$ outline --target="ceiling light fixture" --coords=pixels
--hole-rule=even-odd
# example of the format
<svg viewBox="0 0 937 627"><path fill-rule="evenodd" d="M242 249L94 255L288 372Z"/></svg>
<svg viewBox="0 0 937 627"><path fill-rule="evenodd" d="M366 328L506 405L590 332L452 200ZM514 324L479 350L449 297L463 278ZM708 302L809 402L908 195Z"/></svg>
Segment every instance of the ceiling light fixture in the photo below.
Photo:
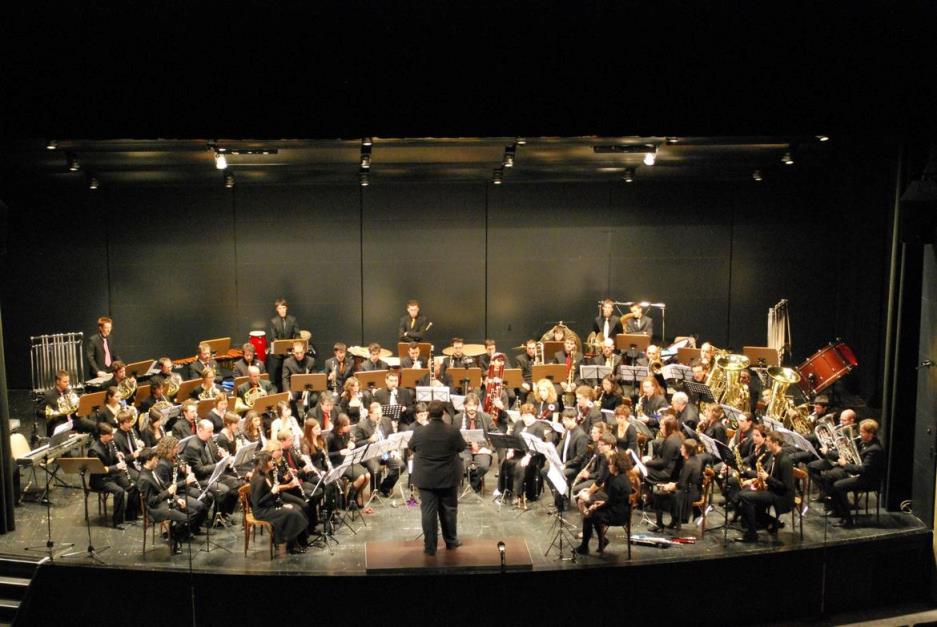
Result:
<svg viewBox="0 0 937 627"><path fill-rule="evenodd" d="M646 166L654 166L656 162L656 150L653 152L647 152L644 157L643 162Z"/></svg>
<svg viewBox="0 0 937 627"><path fill-rule="evenodd" d="M99 187L99 181L94 175L89 175L88 180L88 186L89 190L97 190Z"/></svg>
<svg viewBox="0 0 937 627"><path fill-rule="evenodd" d="M626 168L623 176L623 179L626 183L630 183L634 182L635 168L631 167Z"/></svg>
<svg viewBox="0 0 937 627"><path fill-rule="evenodd" d="M825 135L817 135L816 138L821 142L826 142L830 140L829 136Z"/></svg>
<svg viewBox="0 0 937 627"><path fill-rule="evenodd" d="M679 138L675 137L667 137L666 139L666 143L670 145L677 144L679 140Z"/></svg>
<svg viewBox="0 0 937 627"><path fill-rule="evenodd" d="M752 172L752 177L755 182L761 182L763 181L763 177L761 172L762 171L757 169Z"/></svg>
<svg viewBox="0 0 937 627"><path fill-rule="evenodd" d="M516 137L514 143L517 145L526 145L527 141L526 138L522 137Z"/></svg>
<svg viewBox="0 0 937 627"><path fill-rule="evenodd" d="M493 170L492 184L497 185L501 185L503 182L503 168L497 168Z"/></svg>
<svg viewBox="0 0 937 627"><path fill-rule="evenodd" d="M222 152L216 152L215 157L215 165L216 169L221 170L225 170L228 166L225 154Z"/></svg>
<svg viewBox="0 0 937 627"><path fill-rule="evenodd" d="M66 156L68 170L71 172L75 172L79 171L80 167L80 163L76 155L72 153L67 153Z"/></svg>

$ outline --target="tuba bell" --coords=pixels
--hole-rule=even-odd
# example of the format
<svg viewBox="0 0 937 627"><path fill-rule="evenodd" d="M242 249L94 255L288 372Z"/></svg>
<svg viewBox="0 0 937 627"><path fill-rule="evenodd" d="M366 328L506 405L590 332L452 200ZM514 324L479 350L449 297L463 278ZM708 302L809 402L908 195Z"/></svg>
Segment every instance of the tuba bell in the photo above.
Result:
<svg viewBox="0 0 937 627"><path fill-rule="evenodd" d="M792 401L787 397L786 392L790 385L798 383L801 378L798 372L790 368L773 366L768 368L767 374L772 379L771 398L765 412L767 416L782 422L786 427L795 431L802 435L807 435L813 431L807 416L806 408L794 406Z"/></svg>

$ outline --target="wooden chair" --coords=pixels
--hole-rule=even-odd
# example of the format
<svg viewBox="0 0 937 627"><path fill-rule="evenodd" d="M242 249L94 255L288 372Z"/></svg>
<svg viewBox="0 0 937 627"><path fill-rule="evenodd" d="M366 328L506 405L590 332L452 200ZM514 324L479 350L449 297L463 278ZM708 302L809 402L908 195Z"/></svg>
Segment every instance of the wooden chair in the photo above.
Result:
<svg viewBox="0 0 937 627"><path fill-rule="evenodd" d="M256 531L259 526L262 536L264 528L269 529L270 541L269 549L271 561L274 555L274 534L271 522L257 520L253 514L250 501L250 484L245 484L238 489L238 495L241 503L243 514L244 536L245 547L244 552L246 557L247 555L251 538L251 532L253 532L256 545Z"/></svg>
<svg viewBox="0 0 937 627"><path fill-rule="evenodd" d="M150 529L151 541L155 546L156 540L155 533L158 526L162 534L163 530L170 534L172 533L169 519L162 521L158 524L150 519L147 505L142 492L139 496L140 500L140 510L142 514L143 540L143 554L146 555L147 535L147 530Z"/></svg>
<svg viewBox="0 0 937 627"><path fill-rule="evenodd" d="M712 467L706 467L703 473L701 484L701 494L700 499L691 503L691 508L695 508L699 509L701 518L700 531L701 540L705 535L707 512L711 498L713 483L715 472Z"/></svg>

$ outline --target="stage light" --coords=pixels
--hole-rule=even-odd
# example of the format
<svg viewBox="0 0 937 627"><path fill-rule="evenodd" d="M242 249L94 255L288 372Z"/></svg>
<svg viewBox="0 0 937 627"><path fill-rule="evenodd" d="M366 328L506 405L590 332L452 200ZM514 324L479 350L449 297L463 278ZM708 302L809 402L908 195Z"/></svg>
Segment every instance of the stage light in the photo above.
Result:
<svg viewBox="0 0 937 627"><path fill-rule="evenodd" d="M373 145L373 141L371 137L364 137L362 140L362 146L365 147L370 147Z"/></svg>
<svg viewBox="0 0 937 627"><path fill-rule="evenodd" d="M370 169L371 163L371 150L370 146L362 146L360 161L360 168L366 170Z"/></svg>
<svg viewBox="0 0 937 627"><path fill-rule="evenodd" d="M71 153L67 153L66 157L68 170L71 172L75 172L79 171L80 167L80 163L76 155Z"/></svg>
<svg viewBox="0 0 937 627"><path fill-rule="evenodd" d="M89 190L97 190L99 187L99 180L93 176L88 176L88 186Z"/></svg>
<svg viewBox="0 0 937 627"><path fill-rule="evenodd" d="M503 182L503 171L500 167L493 170L492 184L497 185L501 185Z"/></svg>
<svg viewBox="0 0 937 627"><path fill-rule="evenodd" d="M679 138L675 137L670 137L666 138L666 143L670 145L677 144L679 140Z"/></svg>
<svg viewBox="0 0 937 627"><path fill-rule="evenodd" d="M829 136L823 135L817 135L816 138L821 142L826 142L830 140Z"/></svg>
<svg viewBox="0 0 937 627"><path fill-rule="evenodd" d="M513 144L505 147L504 155L502 165L505 168L512 168L514 165L516 153L516 146L517 145Z"/></svg>
<svg viewBox="0 0 937 627"><path fill-rule="evenodd" d="M365 187L369 186L369 174L367 170L360 170L359 173L359 183L361 187Z"/></svg>
<svg viewBox="0 0 937 627"><path fill-rule="evenodd" d="M46 145L46 149L49 150L56 150L58 146L56 140L48 140Z"/></svg>
<svg viewBox="0 0 937 627"><path fill-rule="evenodd" d="M230 189L234 187L236 182L234 174L231 172L226 172L223 177L225 189L226 188Z"/></svg>
<svg viewBox="0 0 937 627"><path fill-rule="evenodd" d="M225 170L228 166L226 156L222 153L215 153L215 165L216 169L221 170Z"/></svg>
<svg viewBox="0 0 937 627"><path fill-rule="evenodd" d="M647 166L654 166L656 162L656 152L647 152L644 157L643 163Z"/></svg>
<svg viewBox="0 0 937 627"><path fill-rule="evenodd" d="M794 160L791 151L787 151L783 156L782 158L782 162L786 165L792 165L794 164Z"/></svg>
<svg viewBox="0 0 937 627"><path fill-rule="evenodd" d="M626 183L630 183L634 182L635 168L631 167L626 168L624 173L623 178Z"/></svg>
<svg viewBox="0 0 937 627"><path fill-rule="evenodd" d="M763 178L762 174L760 170L757 169L752 172L752 177L755 182L762 182Z"/></svg>

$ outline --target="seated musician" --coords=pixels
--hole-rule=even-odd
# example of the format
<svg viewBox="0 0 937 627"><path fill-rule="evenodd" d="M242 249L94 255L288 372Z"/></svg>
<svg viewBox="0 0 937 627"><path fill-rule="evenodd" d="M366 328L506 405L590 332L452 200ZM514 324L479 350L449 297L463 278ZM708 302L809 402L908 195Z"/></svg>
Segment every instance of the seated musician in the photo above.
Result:
<svg viewBox="0 0 937 627"><path fill-rule="evenodd" d="M653 364L659 363L663 364L662 359L661 348L657 345L653 344L649 344L643 355L634 354L630 351L625 355L628 356L632 355L637 358L633 361L634 365L649 367Z"/></svg>
<svg viewBox="0 0 937 627"><path fill-rule="evenodd" d="M327 443L322 434L322 429L317 419L307 417L304 423L304 435L300 445L300 451L306 465L304 467L306 471L311 473L316 482L333 468L327 452ZM322 505L327 520L331 512L337 510L338 500L338 482L327 483L322 482L313 497L317 505Z"/></svg>
<svg viewBox="0 0 937 627"><path fill-rule="evenodd" d="M707 372L714 367L714 356L715 350L713 346L710 342L704 342L700 347L700 354L699 359L704 368Z"/></svg>
<svg viewBox="0 0 937 627"><path fill-rule="evenodd" d="M592 364L611 368L612 372L610 376L617 380L618 376L619 368L622 364L622 356L615 353L615 344L613 339L607 339L603 341L601 354L597 355L592 358Z"/></svg>
<svg viewBox="0 0 937 627"><path fill-rule="evenodd" d="M136 415L125 409L117 415L118 428L113 434L113 442L117 450L128 463L128 471L131 481L136 482L139 472L137 459L145 447L135 429Z"/></svg>
<svg viewBox="0 0 937 627"><path fill-rule="evenodd" d="M294 374L307 374L315 372L315 359L306 354L306 346L302 341L293 342L292 353L283 363L282 368L281 391L290 392L290 398L298 414L304 415L306 411L318 401L319 393L308 390L296 392L291 391L291 379Z"/></svg>
<svg viewBox="0 0 937 627"><path fill-rule="evenodd" d="M331 394L321 394L317 405L307 412L305 416L305 420L314 419L325 428L329 428L337 416L335 412L334 400Z"/></svg>
<svg viewBox="0 0 937 627"><path fill-rule="evenodd" d="M532 405L534 414L538 419L545 420L555 420L559 414L558 392L557 387L553 382L548 379L544 378L537 381L528 399L528 404Z"/></svg>
<svg viewBox="0 0 937 627"><path fill-rule="evenodd" d="M851 464L840 454L833 469L821 475L824 492L831 495L832 514L841 518L833 525L849 528L856 526L848 500L849 492L875 490L880 489L885 470L886 458L882 445L877 436L878 424L874 419L864 419L859 425L860 444L857 448L862 464Z"/></svg>
<svg viewBox="0 0 937 627"><path fill-rule="evenodd" d="M602 423L596 427L591 435L593 441L589 451L589 459L583 468L573 479L571 483L573 496L581 515L585 515L587 509L595 500L603 500L606 495L602 491L609 476L608 467L608 458L617 450L617 441L614 435L607 430Z"/></svg>
<svg viewBox="0 0 937 627"><path fill-rule="evenodd" d="M487 441L490 432L504 432L496 426L490 414L479 411L480 400L475 393L470 393L464 398L463 411L455 415L453 425L461 430L472 430L481 429ZM481 491L482 480L490 469L492 462L492 452L488 445L475 442L470 442L467 448L461 454L464 468L466 468L471 488L477 493Z"/></svg>
<svg viewBox="0 0 937 627"><path fill-rule="evenodd" d="M557 446L557 451L563 465L562 472L570 484L584 466L589 454L589 437L578 423L576 411L572 409L565 409L562 414L562 423L565 430ZM547 462L541 472L544 480L549 469L549 462ZM556 501L560 509L565 509L565 502ZM553 491L555 498L566 495L557 495L553 486L547 482Z"/></svg>
<svg viewBox="0 0 937 627"><path fill-rule="evenodd" d="M224 394L223 389L215 383L215 369L207 368L201 372L201 383L190 391L190 398L196 400L207 400L216 398L220 394Z"/></svg>
<svg viewBox="0 0 937 627"><path fill-rule="evenodd" d="M697 454L698 443L693 438L688 438L681 443L680 452L683 462L676 481L658 484L653 491L656 517L656 524L650 527L650 531L657 532L663 530L663 510L668 507L671 515L671 521L667 528L680 531L682 523L687 522L691 512L693 502L699 500L701 493L702 461Z"/></svg>
<svg viewBox="0 0 937 627"><path fill-rule="evenodd" d="M355 448L359 447L369 443L381 442L397 431L397 427L389 416L382 416L383 409L381 403L374 401L369 407L366 419L360 420L353 429ZM399 449L378 457L371 458L364 462L364 466L368 469L372 477L377 477L380 471L381 465L385 466L387 471L378 488L383 497L389 497L400 476L403 466L402 458Z"/></svg>
<svg viewBox="0 0 937 627"><path fill-rule="evenodd" d="M118 396L118 390L116 386L109 386L105 391L104 404L99 408L95 414L95 419L96 423L106 422L116 429L118 425L117 421L117 417L124 409L124 405L120 400Z"/></svg>
<svg viewBox="0 0 937 627"><path fill-rule="evenodd" d="M451 342L452 348L452 354L444 361L446 368L468 368L476 366L475 361L472 357L464 355L464 340L460 337L454 337Z"/></svg>
<svg viewBox="0 0 937 627"><path fill-rule="evenodd" d="M113 362L111 367L112 369L113 378L107 383L111 386L120 387L121 383L128 379L128 375L125 363L119 360ZM123 400L123 402L133 402L133 398Z"/></svg>
<svg viewBox="0 0 937 627"><path fill-rule="evenodd" d="M131 482L128 471L130 463L123 460L113 444L113 429L106 421L98 424L98 439L89 447L88 456L100 459L106 470L105 474L90 474L90 487L92 491L112 493L113 497L113 505L112 524L115 529L123 530L124 521L135 521L138 515L139 501L136 485Z"/></svg>
<svg viewBox="0 0 937 627"><path fill-rule="evenodd" d="M563 394L574 394L576 388L580 383L579 374L579 369L583 359L582 355L578 352L575 340L571 337L564 340L564 349L555 353L553 363L560 364L565 364L569 376L565 377L560 383Z"/></svg>
<svg viewBox="0 0 937 627"><path fill-rule="evenodd" d="M308 529L310 533L314 532L318 519L318 499L313 498L318 474L301 456L299 449L299 442L294 441L292 433L288 430L277 432L277 440L280 451L279 456L274 455L280 473L279 480L281 484L286 484L294 478L298 479L299 486L292 488L287 492L296 499L289 499L303 509L309 524Z"/></svg>
<svg viewBox="0 0 937 627"><path fill-rule="evenodd" d="M588 554L590 542L594 529L598 537L598 552L602 553L609 542L606 536L607 528L611 525L624 525L631 516L630 498L634 488L628 475L632 467L630 456L622 453L613 453L608 460L609 477L606 482L604 499L595 499L586 510L582 524L582 543L575 549L578 554Z"/></svg>
<svg viewBox="0 0 937 627"><path fill-rule="evenodd" d="M385 376L385 387L377 390L372 394L373 401L377 402L384 406L392 406L396 405L403 406L398 420L404 424L410 424L413 420L413 408L414 400L412 392L405 388L398 388L399 381L398 376L395 372L388 372Z"/></svg>
<svg viewBox="0 0 937 627"><path fill-rule="evenodd" d="M236 390L238 402L236 404L238 411L246 411L252 407L257 398L264 396L271 395L276 393L275 386L268 381L261 378L262 371L258 368L253 366L248 368L248 381L244 382ZM250 404L245 400L249 395L253 400Z"/></svg>
<svg viewBox="0 0 937 627"><path fill-rule="evenodd" d="M255 458L254 471L251 480L251 510L256 519L271 523L274 535L273 542L281 547L279 551L281 556L286 552L293 554L305 553L306 535L309 522L301 507L284 501L282 492L298 486L298 479L294 478L291 483L281 484L275 476L276 470L271 452L260 451Z"/></svg>
<svg viewBox="0 0 937 627"><path fill-rule="evenodd" d="M610 299L604 299L601 305L601 314L594 319L592 331L596 333L604 340L612 339L614 348L614 339L616 335L624 332L620 317L614 313L614 302Z"/></svg>
<svg viewBox="0 0 937 627"><path fill-rule="evenodd" d="M193 532L196 533L214 502L211 493L202 494L201 486L193 474L191 469L180 456L178 449L179 442L173 435L168 435L161 440L155 449L159 459L154 472L163 484L167 485L173 481L173 471L176 470L177 494L186 496L187 506L193 515ZM192 482L188 481L188 476L192 476Z"/></svg>
<svg viewBox="0 0 937 627"><path fill-rule="evenodd" d="M212 422L216 434L220 432L224 427L224 418L228 410L228 397L223 393L222 393L215 396L212 408L206 416L206 418Z"/></svg>
<svg viewBox="0 0 937 627"><path fill-rule="evenodd" d="M834 448L829 448L817 440L815 447L822 457L821 459L813 459L807 463L807 470L812 482L820 488L820 496L818 500L829 505L831 494L824 489L834 481L846 477L838 467L838 460L841 454ZM837 426L842 427L849 425L855 426L857 415L853 409L846 409L840 413ZM836 469L831 481L824 480L823 473ZM827 507L828 511L832 511L832 507Z"/></svg>
<svg viewBox="0 0 937 627"><path fill-rule="evenodd" d="M328 455L333 466L340 464L348 453L355 448L349 417L341 413L335 422L332 431L328 433L326 440ZM347 498L346 507L355 506L359 508L363 507L363 494L364 488L370 481L371 474L359 463L348 465L348 467L342 476L350 482L350 487Z"/></svg>
<svg viewBox="0 0 937 627"><path fill-rule="evenodd" d="M146 505L149 518L156 523L168 520L171 521L169 536L170 550L172 554L182 553L180 543L190 538L192 531L200 525L200 518L204 517L204 508L198 503L200 510L196 515L188 511L188 500L184 495L184 487L182 491L183 495L176 495L180 484L170 482L165 484L155 472L159 458L154 448L147 448L141 454L139 460L143 466L137 482L138 489ZM187 479L195 480L192 474L182 478L184 486Z"/></svg>
<svg viewBox="0 0 937 627"><path fill-rule="evenodd" d="M614 411L614 425L610 431L616 436L618 449L626 455L629 449L639 456L639 449L637 429L631 422L631 410L630 399L626 399L624 403L616 407Z"/></svg>
<svg viewBox="0 0 937 627"><path fill-rule="evenodd" d="M723 423L723 409L717 404L713 403L706 406L699 424L699 428L706 436L723 444L728 446L728 439L726 429ZM713 455L707 452L702 455L704 466L710 466L715 465L718 461Z"/></svg>
<svg viewBox="0 0 937 627"><path fill-rule="evenodd" d="M400 368L426 368L427 366L425 362L421 357L419 344L413 341L409 343L407 348L408 354L400 360Z"/></svg>
<svg viewBox="0 0 937 627"><path fill-rule="evenodd" d="M649 375L642 380L641 385L641 392L635 410L637 418L643 422L651 429L656 429L659 425L661 410L668 405L664 392L655 376Z"/></svg>
<svg viewBox="0 0 937 627"><path fill-rule="evenodd" d="M182 452L183 459L192 471L197 480L204 486L211 477L217 463L228 456L228 452L216 446L213 439L214 434L212 422L208 420L202 420L197 423L196 437L189 439ZM221 516L223 525L227 525L237 503L238 496L237 491L241 482L232 474L225 472L209 489L214 499L215 505L215 513Z"/></svg>
<svg viewBox="0 0 937 627"><path fill-rule="evenodd" d="M158 403L163 403L171 406L172 402L165 394L165 384L162 378L152 377L150 385L150 395L143 400L140 405L140 413L145 413Z"/></svg>
<svg viewBox="0 0 937 627"><path fill-rule="evenodd" d="M325 360L324 367L326 373L328 373L328 381L330 389L334 391L337 397L342 391L346 382L353 374L355 363L354 357L348 353L346 344L342 342L336 342L333 346L333 356Z"/></svg>
<svg viewBox="0 0 937 627"><path fill-rule="evenodd" d="M630 313L634 316L625 323L624 332L627 334L643 334L653 338L654 332L654 326L653 319L646 315L644 309L638 302L630 306Z"/></svg>
<svg viewBox="0 0 937 627"><path fill-rule="evenodd" d="M339 408L342 413L347 415L353 424L358 422L362 413L370 405L371 399L371 393L368 391L362 391L357 377L352 376L345 382L344 387L339 403Z"/></svg>
<svg viewBox="0 0 937 627"><path fill-rule="evenodd" d="M671 404L675 412L675 416L682 425L686 425L691 430L696 430L696 427L699 422L699 412L696 405L690 403L688 395L684 392L675 392L672 397Z"/></svg>
<svg viewBox="0 0 937 627"><path fill-rule="evenodd" d="M577 421L582 425L584 430L591 431L592 426L600 422L607 422L600 409L594 404L594 391L589 385L580 385L575 390L576 403L575 408L577 412Z"/></svg>
<svg viewBox="0 0 937 627"><path fill-rule="evenodd" d="M164 410L158 407L152 407L145 415L141 432L141 437L146 447L151 448L156 446L165 436L164 421L165 423L165 414Z"/></svg>
<svg viewBox="0 0 937 627"><path fill-rule="evenodd" d="M746 527L745 533L739 540L743 542L752 542L757 540L757 529L766 523L769 533L774 534L781 525L780 519L769 515L768 511L772 506L778 517L790 511L794 504L795 489L793 467L788 457L783 451L783 440L780 435L774 432L769 432L765 441L770 457L766 465L757 470L757 478L744 481L739 497L739 501Z"/></svg>
<svg viewBox="0 0 937 627"><path fill-rule="evenodd" d="M371 343L368 348L369 356L360 366L360 371L366 371L389 370L389 366L381 357L381 346L377 343Z"/></svg>
<svg viewBox="0 0 937 627"><path fill-rule="evenodd" d="M532 374L532 367L538 361L537 350L537 342L533 339L528 339L525 343L525 352L515 358L517 366L521 369L522 381L521 388L516 391L521 403L527 402L527 398L533 387Z"/></svg>
<svg viewBox="0 0 937 627"><path fill-rule="evenodd" d="M660 430L663 441L653 457L646 456L644 461L648 471L646 479L649 484L665 483L674 479L677 475L680 456L680 449L684 436L678 420L672 416L666 416L660 422Z"/></svg>
<svg viewBox="0 0 937 627"><path fill-rule="evenodd" d="M621 389L616 380L614 375L608 375L602 379L597 389L599 396L596 402L597 407L601 410L607 410L612 411L621 404L625 400ZM629 409L631 399L628 397Z"/></svg>
<svg viewBox="0 0 937 627"><path fill-rule="evenodd" d="M506 452L501 467L499 478L499 490L502 494L506 489L510 488L514 497L514 506L523 507L523 497L530 501L536 500L538 496L537 489L537 478L545 460L543 455L529 451L521 455L519 451L511 449ZM521 415L520 419L512 425L512 434L529 433L544 441L554 441L554 431L545 421L537 420L533 412L535 408L530 404L523 404L520 409Z"/></svg>
<svg viewBox="0 0 937 627"><path fill-rule="evenodd" d="M263 421L260 415L257 411L251 410L244 415L243 424L238 435L242 441L239 446L249 443L258 442L256 450L261 450L266 446L267 440L263 427Z"/></svg>
<svg viewBox="0 0 937 627"><path fill-rule="evenodd" d="M77 411L78 395L70 387L70 376L67 371L61 369L56 372L54 385L44 396L38 412L39 417L46 422L47 435L51 437L56 427L66 422L71 422L73 430L82 433L96 433L96 421L85 418L79 417L75 411L68 413L62 413L63 409L68 410L74 407ZM114 417L120 408L120 402L115 400ZM116 396L116 388L108 388L113 389L112 398Z"/></svg>
<svg viewBox="0 0 937 627"><path fill-rule="evenodd" d="M215 375L220 372L217 362L212 355L212 350L210 344L203 342L198 345L198 352L196 360L190 364L190 378L194 379L196 378L204 380L204 372L209 369L213 372L212 379L215 380Z"/></svg>
<svg viewBox="0 0 937 627"><path fill-rule="evenodd" d="M225 412L222 417L222 426L214 437L215 444L233 457L237 452L238 446L238 437L240 418L235 412Z"/></svg>
<svg viewBox="0 0 937 627"><path fill-rule="evenodd" d="M288 306L287 300L281 297L276 299L274 304L276 312L275 316L269 320L266 336L269 354L267 358L266 366L272 381L275 385L279 385L282 379L281 375L283 356L272 352L274 342L280 340L299 339L301 336L300 329L295 317L287 314ZM281 391L289 391L282 388Z"/></svg>
<svg viewBox="0 0 937 627"><path fill-rule="evenodd" d="M174 423L172 429L172 434L179 440L196 434L196 422L198 418L197 411L197 403L193 400L189 399L182 404L181 415Z"/></svg>
<svg viewBox="0 0 937 627"><path fill-rule="evenodd" d="M485 376L490 367L492 362L496 355L500 355L500 357L504 362L505 367L510 367L510 363L506 356L497 350L496 341L488 337L484 342L486 352L478 357L478 365L481 369L483 378Z"/></svg>
<svg viewBox="0 0 937 627"><path fill-rule="evenodd" d="M248 342L242 345L243 356L233 365L233 374L235 378L249 376L249 368L253 366L257 368L262 373L266 372L265 364L256 357L254 345Z"/></svg>
<svg viewBox="0 0 937 627"><path fill-rule="evenodd" d="M707 371L700 359L693 359L690 364L692 379L695 383L705 384L707 377ZM701 401L701 393L694 391L686 391L685 382L681 381L674 385L675 388L686 392L690 403L696 405Z"/></svg>
<svg viewBox="0 0 937 627"><path fill-rule="evenodd" d="M770 454L766 439L768 429L760 424L751 426L748 431L748 439L750 444L747 448L747 454L743 454L743 448L738 449L742 462L741 468L737 468L735 473L728 476L724 485L724 490L727 507L736 509L736 513L733 518L733 522L737 521L741 515L741 510L738 506L738 497L743 486L752 482L757 476L756 468L758 464L767 464Z"/></svg>
<svg viewBox="0 0 937 627"><path fill-rule="evenodd" d="M113 372L113 362L121 360L113 345L113 339L111 335L113 322L111 318L104 316L98 318L97 324L98 332L90 337L86 352L90 378L99 378Z"/></svg>
<svg viewBox="0 0 937 627"><path fill-rule="evenodd" d="M426 316L420 313L420 308L419 301L412 299L406 303L407 314L401 317L398 326L398 336L400 342L422 342L426 336L431 325Z"/></svg>
<svg viewBox="0 0 937 627"><path fill-rule="evenodd" d="M173 361L168 357L163 356L157 360L157 372L151 376L150 383L153 384L157 379L164 382L168 379L173 378ZM178 379L181 380L181 377L177 375Z"/></svg>
<svg viewBox="0 0 937 627"><path fill-rule="evenodd" d="M290 404L285 401L279 401L276 405L276 417L271 424L270 431L272 441L281 430L290 430L297 442L301 439L303 434L302 429L299 425L297 418L294 417Z"/></svg>

